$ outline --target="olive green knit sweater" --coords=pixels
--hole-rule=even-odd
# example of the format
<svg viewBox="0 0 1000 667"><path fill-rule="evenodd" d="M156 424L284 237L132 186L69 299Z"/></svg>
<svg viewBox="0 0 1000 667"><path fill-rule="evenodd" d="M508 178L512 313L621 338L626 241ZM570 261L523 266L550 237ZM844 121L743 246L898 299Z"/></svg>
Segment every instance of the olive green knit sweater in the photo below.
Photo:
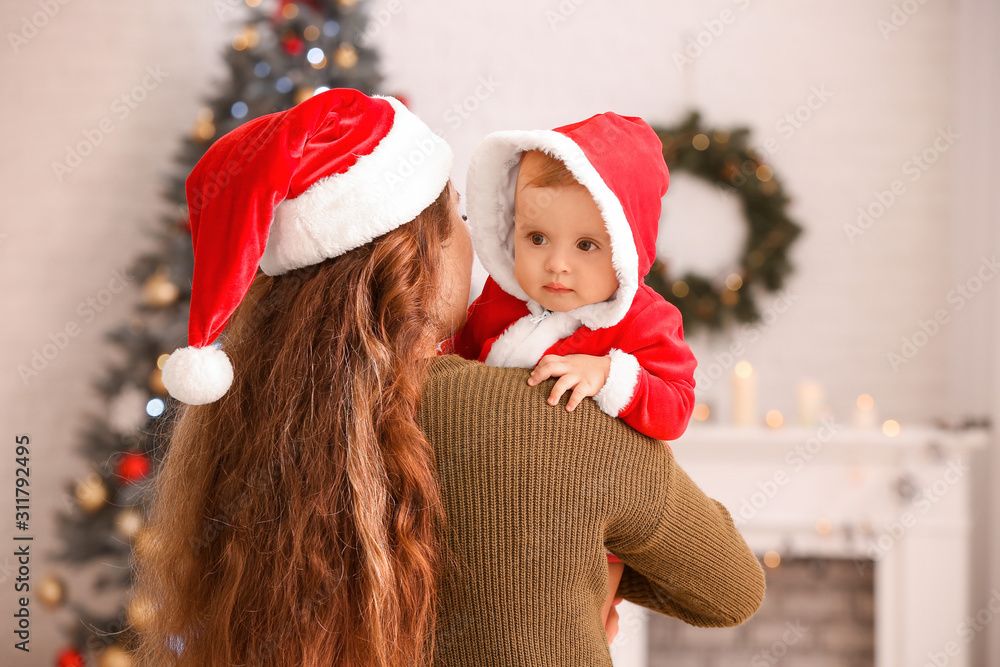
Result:
<svg viewBox="0 0 1000 667"><path fill-rule="evenodd" d="M442 585L436 644L436 667L467 666L611 666L611 662L600 614L607 590L607 564L604 545L627 565L618 592L630 601L701 627L739 625L757 610L765 593L763 571L722 505L706 496L676 463L669 447L602 413L590 399L571 412L545 404L553 380L529 388L526 369L493 368L454 356L435 357L421 402L420 421L434 449L449 528L446 542L457 562Z"/></svg>

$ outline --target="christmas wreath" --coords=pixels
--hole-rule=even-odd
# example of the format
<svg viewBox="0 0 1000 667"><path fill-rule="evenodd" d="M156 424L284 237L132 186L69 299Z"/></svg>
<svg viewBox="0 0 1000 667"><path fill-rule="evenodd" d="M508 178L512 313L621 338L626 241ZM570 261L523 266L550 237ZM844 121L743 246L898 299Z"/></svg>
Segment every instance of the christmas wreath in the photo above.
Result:
<svg viewBox="0 0 1000 667"><path fill-rule="evenodd" d="M670 275L668 263L660 260L654 263L646 282L681 311L686 334L706 326L714 331L736 322L751 323L761 318L753 293L762 289L769 292L778 291L793 268L788 259L788 249L803 229L786 215L786 206L790 201L779 180L757 151L748 145L749 130L744 127L711 130L700 127L700 113L692 111L684 121L673 127L653 127L663 144L664 158L671 172L685 171L739 196L749 230L742 255L737 261L735 269L723 276L707 277L688 272L679 277Z"/></svg>

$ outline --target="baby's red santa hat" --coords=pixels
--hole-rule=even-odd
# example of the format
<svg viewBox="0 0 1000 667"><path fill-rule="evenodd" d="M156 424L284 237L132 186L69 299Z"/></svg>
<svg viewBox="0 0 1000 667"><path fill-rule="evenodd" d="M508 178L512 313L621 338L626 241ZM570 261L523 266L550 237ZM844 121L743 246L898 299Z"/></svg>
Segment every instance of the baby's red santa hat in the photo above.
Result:
<svg viewBox="0 0 1000 667"><path fill-rule="evenodd" d="M367 96L354 89L334 89L320 93L288 110L253 119L215 141L185 181L194 253L188 344L171 354L164 366L162 380L170 395L187 404L206 404L221 398L231 386L234 371L227 355L214 343L248 290L259 268L271 277L332 258L363 245L408 222L433 202L447 185L452 165L450 146L393 97Z"/></svg>

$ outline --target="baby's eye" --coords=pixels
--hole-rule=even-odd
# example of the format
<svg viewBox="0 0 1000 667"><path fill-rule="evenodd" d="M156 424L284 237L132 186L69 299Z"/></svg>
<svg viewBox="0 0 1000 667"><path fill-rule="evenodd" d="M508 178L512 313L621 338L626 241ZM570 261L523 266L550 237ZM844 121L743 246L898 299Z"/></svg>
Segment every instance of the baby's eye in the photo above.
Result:
<svg viewBox="0 0 1000 667"><path fill-rule="evenodd" d="M532 244L537 245L541 245L545 243L545 237L540 234L532 234L528 237Z"/></svg>
<svg viewBox="0 0 1000 667"><path fill-rule="evenodd" d="M596 245L591 241L585 240L578 243L578 248L586 252L591 250L596 249Z"/></svg>

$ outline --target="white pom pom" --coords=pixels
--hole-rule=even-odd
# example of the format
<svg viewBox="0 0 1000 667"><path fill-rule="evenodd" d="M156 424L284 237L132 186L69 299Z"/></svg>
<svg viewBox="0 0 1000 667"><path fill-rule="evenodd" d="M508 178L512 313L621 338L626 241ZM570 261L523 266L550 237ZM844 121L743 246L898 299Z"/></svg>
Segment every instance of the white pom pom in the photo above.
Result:
<svg viewBox="0 0 1000 667"><path fill-rule="evenodd" d="M228 390L232 383L234 375L232 366L228 357L221 349L211 346L205 347L187 347L181 348L172 353L165 363L162 372L162 380L170 395L178 400L191 405L199 405L214 402L223 396Z"/></svg>

